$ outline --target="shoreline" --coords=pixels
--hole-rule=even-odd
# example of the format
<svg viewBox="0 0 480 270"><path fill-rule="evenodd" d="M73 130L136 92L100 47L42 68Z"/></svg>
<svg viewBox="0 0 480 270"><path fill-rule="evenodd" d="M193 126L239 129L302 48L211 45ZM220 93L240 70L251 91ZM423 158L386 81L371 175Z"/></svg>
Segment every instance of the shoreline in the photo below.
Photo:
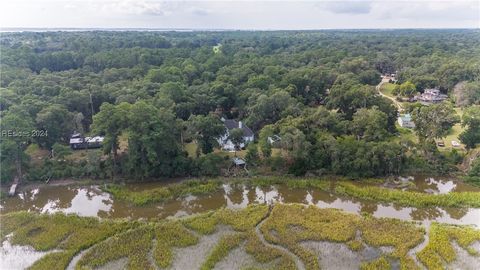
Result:
<svg viewBox="0 0 480 270"><path fill-rule="evenodd" d="M141 185L156 184L162 184L166 185L182 183L182 182L189 181L200 180L198 181L217 180L224 182L232 182L244 180L261 179L261 178L270 179L295 179L302 180L306 179L332 181L350 181L356 183L380 183L388 184L387 188L394 188L396 187L391 185L400 178L413 177L434 177L436 178L441 177L474 187L479 187L464 180L462 176L449 174L445 175L431 174L413 173L408 176L397 175L397 176L374 177L368 178L350 179L343 176L335 175L316 176L270 175L262 175L235 177L181 177L159 178L152 178L140 180L134 180L130 178L119 178L114 181L110 179L101 179L81 178L77 179L73 178L65 178L52 180L47 183L36 181L27 181L20 184L17 193L27 191L38 188L62 186L83 186L109 184L122 185L137 184ZM0 192L7 193L11 183L9 183L0 185Z"/></svg>

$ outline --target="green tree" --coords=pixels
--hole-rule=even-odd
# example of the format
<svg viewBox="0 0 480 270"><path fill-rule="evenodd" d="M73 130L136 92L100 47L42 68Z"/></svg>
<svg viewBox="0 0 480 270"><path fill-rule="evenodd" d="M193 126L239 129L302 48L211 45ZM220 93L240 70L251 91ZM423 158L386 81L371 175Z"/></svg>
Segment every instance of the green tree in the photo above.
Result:
<svg viewBox="0 0 480 270"><path fill-rule="evenodd" d="M119 143L119 137L129 125L128 116L132 105L128 103L122 103L118 105L113 105L105 102L100 108L100 111L94 116L92 130L97 133L105 136L102 148L105 154L107 154L112 157L112 173L111 177L115 178L117 167Z"/></svg>
<svg viewBox="0 0 480 270"><path fill-rule="evenodd" d="M250 143L247 147L247 152L245 157L246 161L249 165L251 165L255 166L259 164L260 159L258 151L258 145L253 143Z"/></svg>
<svg viewBox="0 0 480 270"><path fill-rule="evenodd" d="M466 128L459 136L460 140L465 144L467 148L475 148L476 144L480 142L480 105L472 106L466 109L462 117L462 127Z"/></svg>
<svg viewBox="0 0 480 270"><path fill-rule="evenodd" d="M415 129L420 140L420 141L424 141L433 142L437 138L441 138L446 136L454 125L459 122L459 118L451 104L443 102L445 103L434 104L429 106L424 106L414 109L412 117L415 124Z"/></svg>
<svg viewBox="0 0 480 270"><path fill-rule="evenodd" d="M1 155L1 179L12 179L15 175L21 179L23 175L23 168L29 157L24 152L26 148L31 141L32 140L31 133L34 128L33 121L28 113L19 107L12 107L1 119L0 125L1 125L0 147Z"/></svg>
<svg viewBox="0 0 480 270"><path fill-rule="evenodd" d="M235 157L236 155L236 151L239 150L240 150L240 146L243 142L244 144L244 133L243 129L237 128L233 128L235 129L230 130L228 138L234 144L235 150Z"/></svg>
<svg viewBox="0 0 480 270"><path fill-rule="evenodd" d="M416 85L409 81L406 81L399 86L399 94L402 96L410 97L415 95L416 91Z"/></svg>
<svg viewBox="0 0 480 270"><path fill-rule="evenodd" d="M74 129L74 118L72 113L67 110L63 105L54 104L47 107L42 110L37 114L36 119L37 127L41 130L45 131L48 136L42 136L37 138L38 142L48 148L57 142L67 142Z"/></svg>
<svg viewBox="0 0 480 270"><path fill-rule="evenodd" d="M469 171L468 176L473 177L478 177L480 182L480 158L476 158L472 163L471 169Z"/></svg>
<svg viewBox="0 0 480 270"><path fill-rule="evenodd" d="M301 112L301 107L297 100L291 97L286 91L281 90L276 92L270 96L265 95L261 95L251 101L247 109L248 113L247 123L255 130L259 130L263 126L267 124L272 124L274 123L286 115L299 115Z"/></svg>
<svg viewBox="0 0 480 270"><path fill-rule="evenodd" d="M331 109L338 109L345 114L347 119L351 119L356 110L360 108L366 108L370 107L375 104L377 98L376 93L373 87L357 84L348 79L347 81L339 84L335 84L330 91L327 101L327 106Z"/></svg>
<svg viewBox="0 0 480 270"><path fill-rule="evenodd" d="M70 147L57 143L55 143L52 147L52 153L54 158L57 159L63 159L67 156L73 153Z"/></svg>
<svg viewBox="0 0 480 270"><path fill-rule="evenodd" d="M188 120L190 132L197 141L203 153L206 154L212 152L214 147L218 145L217 139L225 134L225 129L224 125L217 116L210 114L206 116L200 115L192 115Z"/></svg>
<svg viewBox="0 0 480 270"><path fill-rule="evenodd" d="M303 159L308 157L311 145L311 144L307 139L306 135L302 131L295 127L290 125L282 126L280 132L281 142L280 144L282 148L288 152L291 158L296 159Z"/></svg>
<svg viewBox="0 0 480 270"><path fill-rule="evenodd" d="M352 132L356 135L357 139L364 139L367 141L371 141L382 140L388 135L387 128L387 115L375 107L371 109L364 108L360 109L354 114L353 119L351 124L351 128Z"/></svg>
<svg viewBox="0 0 480 270"><path fill-rule="evenodd" d="M128 143L128 164L127 169L133 175L140 178L151 177L183 175L185 173L183 165L186 158L184 154L181 150L180 133L174 114L170 111L165 109L159 109L143 101L139 101L132 106L128 116L128 120L129 124L128 129L129 138Z"/></svg>
<svg viewBox="0 0 480 270"><path fill-rule="evenodd" d="M270 137L274 135L274 127L271 125L265 125L260 132L259 137L259 144L260 148L263 158L268 158L271 156L272 152L272 147L269 141L268 142L268 137Z"/></svg>

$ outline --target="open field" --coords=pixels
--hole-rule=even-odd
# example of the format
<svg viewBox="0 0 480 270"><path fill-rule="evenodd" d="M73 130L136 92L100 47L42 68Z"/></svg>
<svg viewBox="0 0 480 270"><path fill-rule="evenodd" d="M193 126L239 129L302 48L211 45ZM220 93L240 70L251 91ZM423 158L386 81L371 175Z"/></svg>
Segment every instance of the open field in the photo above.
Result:
<svg viewBox="0 0 480 270"><path fill-rule="evenodd" d="M391 83L384 83L380 89L381 92L386 95L390 97L395 98L395 97L392 93L395 87L395 84Z"/></svg>
<svg viewBox="0 0 480 270"><path fill-rule="evenodd" d="M419 269L420 265L430 269L445 269L456 261L478 263L479 253L475 246L480 240L480 230L467 226L454 226L445 224L433 223L427 233L425 228L415 223L393 219L354 215L337 210L294 204L277 204L273 206L253 205L241 210L222 209L180 219L149 221L103 220L61 214L41 215L24 212L11 213L2 216L3 224L0 236L14 245L30 245L37 251L48 252L32 265L30 269L91 269L111 265L128 269L145 269L166 268L182 265L191 269L329 269L336 266L345 269L390 269L393 264L400 264L401 269ZM327 248L335 244L345 253L335 255L345 260L335 261L323 256L324 252L333 252ZM473 270L476 265L469 265Z"/></svg>

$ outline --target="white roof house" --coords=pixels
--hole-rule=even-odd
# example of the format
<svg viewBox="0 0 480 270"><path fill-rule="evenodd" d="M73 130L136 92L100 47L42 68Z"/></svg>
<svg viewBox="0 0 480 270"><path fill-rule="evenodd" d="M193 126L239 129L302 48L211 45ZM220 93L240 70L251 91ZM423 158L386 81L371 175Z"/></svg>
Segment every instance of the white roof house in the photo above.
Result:
<svg viewBox="0 0 480 270"><path fill-rule="evenodd" d="M71 148L74 149L83 149L94 148L98 148L102 146L104 140L104 136L84 137L78 133L74 133L70 138L69 143Z"/></svg>
<svg viewBox="0 0 480 270"><path fill-rule="evenodd" d="M399 116L397 121L401 127L408 128L415 128L415 123L414 123L410 114L404 114Z"/></svg>
<svg viewBox="0 0 480 270"><path fill-rule="evenodd" d="M423 93L421 95L415 96L415 99L419 101L423 104L427 105L441 102L447 99L449 95L442 94L439 89L425 89Z"/></svg>

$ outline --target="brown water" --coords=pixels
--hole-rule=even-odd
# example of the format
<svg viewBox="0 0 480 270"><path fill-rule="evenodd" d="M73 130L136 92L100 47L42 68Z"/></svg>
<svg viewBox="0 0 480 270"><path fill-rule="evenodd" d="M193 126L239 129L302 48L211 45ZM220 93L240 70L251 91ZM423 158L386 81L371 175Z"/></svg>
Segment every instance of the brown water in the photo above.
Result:
<svg viewBox="0 0 480 270"><path fill-rule="evenodd" d="M109 194L102 191L96 186L75 187L69 186L45 186L24 191L13 198L3 199L0 204L1 213L24 210L42 213L52 213L56 212L75 213L81 216L91 216L103 218L154 218L179 217L224 207L231 208L243 208L252 203L300 203L314 205L323 208L334 208L358 214L365 212L377 217L388 217L406 220L413 220L428 224L433 221L456 224L472 224L480 227L480 209L472 208L424 208L404 207L389 203L380 203L338 196L318 189L291 189L283 185L267 187L232 186L225 183L220 191L208 195L198 196L191 195L180 199L138 207L120 200L116 200ZM449 192L480 191L479 189L448 178L442 179L418 176L413 178L403 180L389 185L397 185L406 189L439 194ZM129 184L129 188L136 190L144 190L165 184L159 183L148 183L146 184ZM407 181L413 184L404 185Z"/></svg>

